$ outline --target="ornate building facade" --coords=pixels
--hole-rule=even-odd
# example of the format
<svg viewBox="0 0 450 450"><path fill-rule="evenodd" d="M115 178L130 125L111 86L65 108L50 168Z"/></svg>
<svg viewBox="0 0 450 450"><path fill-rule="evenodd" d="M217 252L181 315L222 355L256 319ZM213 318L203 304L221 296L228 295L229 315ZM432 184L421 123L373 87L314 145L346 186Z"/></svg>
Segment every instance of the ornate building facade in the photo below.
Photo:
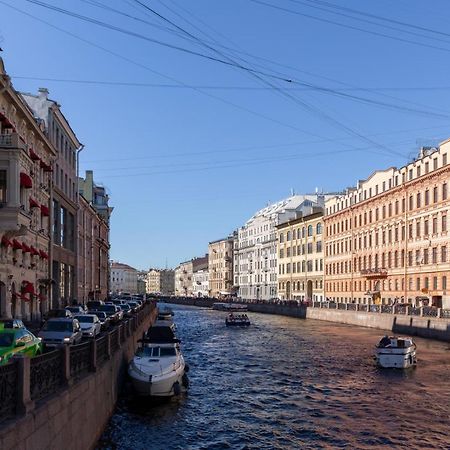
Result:
<svg viewBox="0 0 450 450"><path fill-rule="evenodd" d="M208 248L209 296L213 297L230 296L233 292L233 249L234 237L230 235L229 237L210 242Z"/></svg>
<svg viewBox="0 0 450 450"><path fill-rule="evenodd" d="M325 296L339 302L387 303L406 302L415 305L432 305L450 307L450 298L448 290L448 278L450 274L448 217L450 204L448 190L450 175L448 156L450 152L450 141L445 141L437 148L423 148L417 159L403 167L378 171L341 196L337 196L327 202L324 223L326 237L325 254Z"/></svg>
<svg viewBox="0 0 450 450"><path fill-rule="evenodd" d="M0 305L2 317L16 317L25 320L37 319L48 310L51 281L49 256L51 248L50 242L51 174L56 156L54 149L45 132L45 125L33 113L20 94L15 90L0 58L0 221Z"/></svg>
<svg viewBox="0 0 450 450"><path fill-rule="evenodd" d="M324 301L323 271L323 212L318 212L294 219L277 226L278 279L278 294L280 299L296 299L302 301Z"/></svg>

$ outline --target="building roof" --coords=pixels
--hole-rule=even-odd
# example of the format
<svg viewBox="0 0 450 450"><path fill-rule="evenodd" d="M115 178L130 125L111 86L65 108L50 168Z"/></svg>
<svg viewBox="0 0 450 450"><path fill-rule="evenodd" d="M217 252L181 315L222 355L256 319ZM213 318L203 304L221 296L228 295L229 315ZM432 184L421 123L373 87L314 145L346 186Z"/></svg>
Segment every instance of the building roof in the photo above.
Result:
<svg viewBox="0 0 450 450"><path fill-rule="evenodd" d="M136 271L136 272L138 271L134 268L126 264L118 262L112 261L111 264L111 269L122 269Z"/></svg>

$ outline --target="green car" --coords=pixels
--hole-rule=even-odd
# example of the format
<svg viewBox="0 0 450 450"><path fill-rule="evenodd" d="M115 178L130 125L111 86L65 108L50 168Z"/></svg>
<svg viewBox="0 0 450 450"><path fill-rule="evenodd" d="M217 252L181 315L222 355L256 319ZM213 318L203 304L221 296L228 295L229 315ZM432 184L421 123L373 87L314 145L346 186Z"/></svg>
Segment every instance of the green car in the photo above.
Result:
<svg viewBox="0 0 450 450"><path fill-rule="evenodd" d="M41 340L35 336L25 328L7 328L0 324L0 365L6 364L10 359L10 358L16 354L21 354L32 357L42 353L43 347Z"/></svg>

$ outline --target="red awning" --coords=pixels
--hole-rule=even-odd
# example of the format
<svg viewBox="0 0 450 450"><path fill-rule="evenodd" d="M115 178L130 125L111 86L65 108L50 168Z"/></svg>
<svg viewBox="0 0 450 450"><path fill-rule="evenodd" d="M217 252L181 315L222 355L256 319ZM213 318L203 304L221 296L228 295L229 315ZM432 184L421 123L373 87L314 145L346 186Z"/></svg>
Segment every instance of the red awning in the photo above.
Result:
<svg viewBox="0 0 450 450"><path fill-rule="evenodd" d="M40 157L36 154L32 148L29 149L30 157L33 161L37 161L40 160Z"/></svg>
<svg viewBox="0 0 450 450"><path fill-rule="evenodd" d="M47 206L43 205L40 206L41 210L41 215L44 216L49 216L49 208Z"/></svg>
<svg viewBox="0 0 450 450"><path fill-rule="evenodd" d="M23 172L21 172L20 175L20 186L27 189L32 188L32 181L31 177L27 174Z"/></svg>
<svg viewBox="0 0 450 450"><path fill-rule="evenodd" d="M31 282L27 281L23 281L22 292L22 294L33 294L35 293L34 286Z"/></svg>
<svg viewBox="0 0 450 450"><path fill-rule="evenodd" d="M48 259L48 255L45 251L39 250L40 257L43 259Z"/></svg>
<svg viewBox="0 0 450 450"><path fill-rule="evenodd" d="M0 121L3 122L3 126L6 128L13 128L14 130L14 127L7 117L2 113L0 111Z"/></svg>
<svg viewBox="0 0 450 450"><path fill-rule="evenodd" d="M2 246L7 247L12 246L12 244L10 240L5 237L7 236L2 236L1 243Z"/></svg>
<svg viewBox="0 0 450 450"><path fill-rule="evenodd" d="M38 202L32 198L30 198L29 201L30 208L37 208L35 207L39 208L40 206Z"/></svg>
<svg viewBox="0 0 450 450"><path fill-rule="evenodd" d="M40 166L44 171L48 172L52 172L53 170L51 166L52 165L47 164L43 161L41 159Z"/></svg>
<svg viewBox="0 0 450 450"><path fill-rule="evenodd" d="M22 243L22 249L23 253L31 252L31 248L25 243Z"/></svg>
<svg viewBox="0 0 450 450"><path fill-rule="evenodd" d="M15 239L13 239L12 244L13 249L15 250L22 249L22 244Z"/></svg>
<svg viewBox="0 0 450 450"><path fill-rule="evenodd" d="M31 246L30 247L31 255L35 256L40 254L39 252L35 247Z"/></svg>

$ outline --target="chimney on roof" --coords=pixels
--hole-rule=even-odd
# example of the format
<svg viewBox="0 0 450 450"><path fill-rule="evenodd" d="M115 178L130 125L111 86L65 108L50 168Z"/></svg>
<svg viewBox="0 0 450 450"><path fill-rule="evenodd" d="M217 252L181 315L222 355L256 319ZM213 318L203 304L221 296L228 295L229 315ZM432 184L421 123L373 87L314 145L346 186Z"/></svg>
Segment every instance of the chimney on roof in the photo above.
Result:
<svg viewBox="0 0 450 450"><path fill-rule="evenodd" d="M39 98L43 99L47 99L49 94L49 90L46 88L41 87L41 88L38 89L39 94Z"/></svg>

